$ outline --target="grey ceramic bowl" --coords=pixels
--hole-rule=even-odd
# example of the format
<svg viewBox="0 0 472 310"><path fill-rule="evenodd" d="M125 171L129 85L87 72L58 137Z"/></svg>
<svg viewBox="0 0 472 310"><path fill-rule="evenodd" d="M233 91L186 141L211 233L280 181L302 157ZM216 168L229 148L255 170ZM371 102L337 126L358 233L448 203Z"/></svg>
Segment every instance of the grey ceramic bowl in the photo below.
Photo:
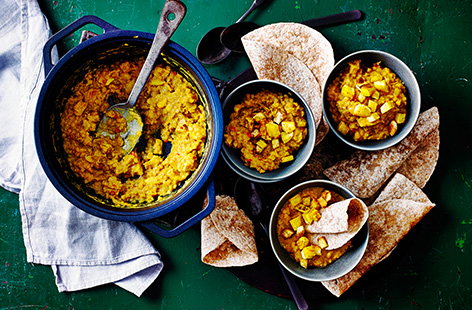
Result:
<svg viewBox="0 0 472 310"><path fill-rule="evenodd" d="M283 206L290 198L304 189L314 187L321 187L335 192L347 199L356 197L347 189L336 183L326 180L311 180L299 184L293 187L282 196L277 203L272 213L269 226L270 242L275 255L284 268L296 276L305 280L312 281L326 281L338 278L344 275L350 271L358 264L365 252L368 243L369 233L368 223L366 223L352 240L354 246L350 249L337 260L323 268L304 268L300 266L280 244L277 235L277 220L279 213Z"/></svg>
<svg viewBox="0 0 472 310"><path fill-rule="evenodd" d="M245 165L240 157L240 151L232 148L223 143L222 152L222 156L225 161L232 170L242 177L255 182L264 183L276 182L284 179L292 175L302 168L311 155L315 144L316 133L313 115L306 101L294 90L288 86L278 82L270 80L254 80L245 83L233 90L223 102L223 116L225 125L229 123L229 118L235 105L241 102L244 95L248 93L254 93L265 89L289 94L292 98L304 108L307 121L308 134L305 141L300 148L294 155L295 159L291 162L282 164L278 169L264 173L260 173L256 170Z"/></svg>
<svg viewBox="0 0 472 310"><path fill-rule="evenodd" d="M323 87L323 112L331 129L337 137L347 144L355 148L363 150L372 151L384 149L392 146L396 144L406 137L414 126L420 112L421 100L420 88L414 75L407 65L398 58L386 52L375 50L364 50L350 54L339 61L334 67L330 73ZM356 59L361 59L363 63L365 62L369 63L381 61L382 65L391 69L404 83L406 87L408 104L407 105L407 118L404 124L400 125L398 132L393 136L382 140L372 141L355 141L350 137L344 135L337 130L337 124L333 119L329 110L329 104L327 98L327 88L331 83L346 67L347 63Z"/></svg>

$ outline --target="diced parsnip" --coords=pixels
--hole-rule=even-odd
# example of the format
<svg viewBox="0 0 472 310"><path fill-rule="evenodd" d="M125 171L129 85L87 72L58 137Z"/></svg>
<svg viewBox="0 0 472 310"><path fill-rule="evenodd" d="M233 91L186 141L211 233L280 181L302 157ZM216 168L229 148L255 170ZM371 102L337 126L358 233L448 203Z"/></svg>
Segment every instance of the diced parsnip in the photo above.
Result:
<svg viewBox="0 0 472 310"><path fill-rule="evenodd" d="M354 107L353 114L354 115L362 117L366 117L370 115L371 113L371 109L367 106L363 104L358 104Z"/></svg>
<svg viewBox="0 0 472 310"><path fill-rule="evenodd" d="M273 138L277 138L280 136L280 132L279 127L276 123L270 122L266 124L266 129L269 136Z"/></svg>
<svg viewBox="0 0 472 310"><path fill-rule="evenodd" d="M296 234L294 234L298 237L300 237L304 235L305 231L305 230L304 226L299 226L296 231Z"/></svg>
<svg viewBox="0 0 472 310"><path fill-rule="evenodd" d="M388 126L390 136L392 136L396 133L398 128L397 124L394 120L390 122L389 127Z"/></svg>
<svg viewBox="0 0 472 310"><path fill-rule="evenodd" d="M397 124L402 124L404 123L406 118L406 114L404 113L397 113L395 117L395 122L396 120Z"/></svg>
<svg viewBox="0 0 472 310"><path fill-rule="evenodd" d="M289 142L293 137L294 136L294 132L289 133L283 132L281 134L282 142L285 144Z"/></svg>
<svg viewBox="0 0 472 310"><path fill-rule="evenodd" d="M292 161L294 160L294 156L293 155L290 155L286 156L281 159L281 163L283 163L287 162Z"/></svg>
<svg viewBox="0 0 472 310"><path fill-rule="evenodd" d="M280 123L283 119L283 115L279 110L276 114L276 115L273 120L276 124L280 124Z"/></svg>
<svg viewBox="0 0 472 310"><path fill-rule="evenodd" d="M368 106L371 110L371 112L375 112L378 106L378 103L376 101L370 100L368 102Z"/></svg>
<svg viewBox="0 0 472 310"><path fill-rule="evenodd" d="M321 249L319 246L313 245L311 245L306 247L301 250L301 255L303 259L310 259L314 257L314 256L321 255Z"/></svg>
<svg viewBox="0 0 472 310"><path fill-rule="evenodd" d="M296 126L294 122L292 121L282 121L281 124L282 130L287 133L293 132L296 128Z"/></svg>
<svg viewBox="0 0 472 310"><path fill-rule="evenodd" d="M394 107L393 103L389 102L385 102L380 108L380 112L383 114L389 111L393 108L394 108Z"/></svg>
<svg viewBox="0 0 472 310"><path fill-rule="evenodd" d="M327 246L328 248L328 244L326 238L322 236L323 237L320 237L317 239L319 247L322 249L326 248Z"/></svg>
<svg viewBox="0 0 472 310"><path fill-rule="evenodd" d="M296 195L289 199L290 205L294 207L295 206L296 206L301 203L302 199L302 197L298 194L296 194Z"/></svg>
<svg viewBox="0 0 472 310"><path fill-rule="evenodd" d="M376 89L380 91L387 92L389 91L388 85L386 84L385 80L380 80L382 81L375 81L373 84Z"/></svg>
<svg viewBox="0 0 472 310"><path fill-rule="evenodd" d="M341 94L345 97L351 99L354 97L355 93L355 89L345 84L345 85L342 86L341 90Z"/></svg>
<svg viewBox="0 0 472 310"><path fill-rule="evenodd" d="M374 91L375 90L371 87L367 86L363 86L360 91L362 92L360 93L366 97L370 97Z"/></svg>
<svg viewBox="0 0 472 310"><path fill-rule="evenodd" d="M289 221L293 229L294 230L296 231L298 227L300 227L302 224L302 218L300 214L299 216L298 216L294 218Z"/></svg>
<svg viewBox="0 0 472 310"><path fill-rule="evenodd" d="M368 122L373 123L377 121L380 117L381 116L377 113L373 113L373 114L370 115L372 116L367 117Z"/></svg>
<svg viewBox="0 0 472 310"><path fill-rule="evenodd" d="M294 233L295 232L289 229L286 229L282 231L282 236L286 239L290 238Z"/></svg>
<svg viewBox="0 0 472 310"><path fill-rule="evenodd" d="M301 237L297 240L296 245L297 245L299 249L303 249L304 247L308 246L310 242L308 238L304 236Z"/></svg>
<svg viewBox="0 0 472 310"><path fill-rule="evenodd" d="M350 130L348 126L342 121L338 124L338 132L339 130L342 134L346 135L349 131Z"/></svg>
<svg viewBox="0 0 472 310"><path fill-rule="evenodd" d="M253 117L254 120L256 121L260 121L264 119L265 119L265 115L261 112L256 113Z"/></svg>

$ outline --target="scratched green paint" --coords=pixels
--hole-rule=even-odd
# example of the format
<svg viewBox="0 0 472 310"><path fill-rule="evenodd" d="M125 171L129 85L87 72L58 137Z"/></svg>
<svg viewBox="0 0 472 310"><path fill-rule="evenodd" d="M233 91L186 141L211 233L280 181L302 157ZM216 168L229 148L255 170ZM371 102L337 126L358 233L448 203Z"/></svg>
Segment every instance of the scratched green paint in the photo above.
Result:
<svg viewBox="0 0 472 310"><path fill-rule="evenodd" d="M282 21L294 22L353 9L360 9L366 13L365 21L329 28L320 31L332 42L336 60L358 49L378 49L393 53L406 62L413 70L421 87L423 107L438 106L441 114L441 152L437 170L424 190L437 206L405 238L388 258L372 270L341 298L317 301L316 308L326 310L355 309L467 309L472 302L472 279L470 234L472 195L472 153L471 140L462 137L472 131L472 86L472 37L471 33L472 5L471 1L421 0L414 1L336 0L330 1L308 0L273 0L262 9L258 9L249 16L248 20L263 24ZM197 227L174 239L162 239L151 235L151 240L161 252L166 265L164 271L142 297L138 298L115 286L111 285L73 293L58 293L50 267L27 263L22 237L17 195L0 190L2 214L0 218L0 309L16 308L39 309L277 309L295 309L293 302L256 290L232 275L229 271L207 266L199 262L199 233ZM123 29L154 32L163 0L145 1L39 0L54 29L58 30L84 14L96 15ZM173 37L175 41L194 53L200 37L212 27L228 25L236 21L251 4L251 0L235 1L187 0L188 14ZM229 79L247 67L249 62L243 55L233 55L223 63L206 67L211 74L218 78ZM77 35L67 39L65 50L78 42Z"/></svg>

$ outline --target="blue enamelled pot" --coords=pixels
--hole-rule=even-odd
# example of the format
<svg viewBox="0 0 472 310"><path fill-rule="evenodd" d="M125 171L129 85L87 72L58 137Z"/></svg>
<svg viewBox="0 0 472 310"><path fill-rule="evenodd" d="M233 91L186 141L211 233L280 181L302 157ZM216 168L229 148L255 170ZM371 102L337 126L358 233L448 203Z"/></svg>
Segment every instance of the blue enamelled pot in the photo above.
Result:
<svg viewBox="0 0 472 310"><path fill-rule="evenodd" d="M36 147L40 162L50 181L61 194L75 206L89 213L102 218L120 221L134 222L163 237L173 237L183 232L204 218L215 208L215 194L211 176L219 155L223 136L223 119L219 97L211 78L207 72L194 56L181 46L169 40L158 61L164 61L184 75L195 87L206 109L207 121L207 138L205 150L197 169L177 190L166 199L125 209L114 206L113 202L100 197L88 188L71 170L63 147L60 125L60 119L64 106L63 100L58 100L71 94L71 85L83 78L88 69L101 64L113 62L118 59L130 59L141 56L146 56L155 34L134 31L122 30L94 16L85 16L72 23L52 36L44 46L44 62L46 78L41 90L36 110L34 129ZM69 35L87 24L93 24L103 29L103 33L87 40L70 50L54 66L51 61L51 52L56 44ZM156 224L159 219L178 208L189 205L192 210L190 215L171 228L166 228ZM203 197L199 203L192 201L199 196Z"/></svg>

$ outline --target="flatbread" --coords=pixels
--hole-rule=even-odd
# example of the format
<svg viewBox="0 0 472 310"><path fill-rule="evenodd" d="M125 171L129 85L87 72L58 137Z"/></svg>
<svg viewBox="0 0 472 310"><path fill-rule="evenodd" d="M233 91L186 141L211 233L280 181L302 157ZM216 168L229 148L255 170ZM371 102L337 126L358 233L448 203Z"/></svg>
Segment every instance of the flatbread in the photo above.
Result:
<svg viewBox="0 0 472 310"><path fill-rule="evenodd" d="M306 227L308 237L313 244L318 244L318 238L325 237L328 244L327 250L337 249L343 246L357 234L366 222L369 216L369 210L362 200L355 198L351 198L333 204L322 210L320 220L311 224Z"/></svg>
<svg viewBox="0 0 472 310"><path fill-rule="evenodd" d="M357 197L364 198L368 198L374 195L399 168L404 172L414 167L416 169L407 172L408 176L418 175L417 181L422 188L433 171L437 160L439 148L439 133L436 133L429 137L433 132L437 132L439 127L439 115L437 107L434 107L422 113L421 113L415 126L407 137L402 141L396 145L384 150L371 152L363 151L356 151L349 159L341 161L324 171L325 176L332 180L345 186L353 192Z"/></svg>
<svg viewBox="0 0 472 310"><path fill-rule="evenodd" d="M300 94L306 101L312 110L316 127L321 122L322 114L321 87L310 69L299 59L288 53L281 52L280 48L266 42L252 41L243 41L247 53L253 67L259 79L267 79L280 82L292 88Z"/></svg>
<svg viewBox="0 0 472 310"><path fill-rule="evenodd" d="M356 267L346 275L334 280L321 282L332 294L338 297L351 287L353 284L375 265L384 259L390 254L400 241L410 230L414 226L435 206L421 190L419 187L403 175L397 173L387 185L377 199L369 208L369 217L368 221L370 230L369 235L369 241L364 256Z"/></svg>
<svg viewBox="0 0 472 310"><path fill-rule="evenodd" d="M435 169L439 156L440 137L439 132L439 126L429 134L421 143L417 148L405 161L400 167L397 172L402 174L415 183L418 187L423 188L429 180Z"/></svg>
<svg viewBox="0 0 472 310"><path fill-rule="evenodd" d="M220 195L222 196L216 196L216 204L215 208L210 215L203 219L201 223L201 261L212 266L220 267L243 266L252 264L258 261L258 255L256 245L253 225L250 219L245 215L244 211L240 210L232 197Z"/></svg>
<svg viewBox="0 0 472 310"><path fill-rule="evenodd" d="M281 82L295 89L307 102L313 112L317 133L316 144L320 143L329 131L327 124L322 115L322 87L334 65L334 54L331 44L321 33L307 26L296 23L276 23L262 27L251 32L242 37L242 43L259 79L269 79Z"/></svg>
<svg viewBox="0 0 472 310"><path fill-rule="evenodd" d="M242 37L243 46L248 41L269 43L280 50L280 52L293 55L310 69L317 80L319 85L323 85L331 70L334 66L334 53L330 42L319 32L312 28L302 24L296 23L274 23L259 28L249 33Z"/></svg>

